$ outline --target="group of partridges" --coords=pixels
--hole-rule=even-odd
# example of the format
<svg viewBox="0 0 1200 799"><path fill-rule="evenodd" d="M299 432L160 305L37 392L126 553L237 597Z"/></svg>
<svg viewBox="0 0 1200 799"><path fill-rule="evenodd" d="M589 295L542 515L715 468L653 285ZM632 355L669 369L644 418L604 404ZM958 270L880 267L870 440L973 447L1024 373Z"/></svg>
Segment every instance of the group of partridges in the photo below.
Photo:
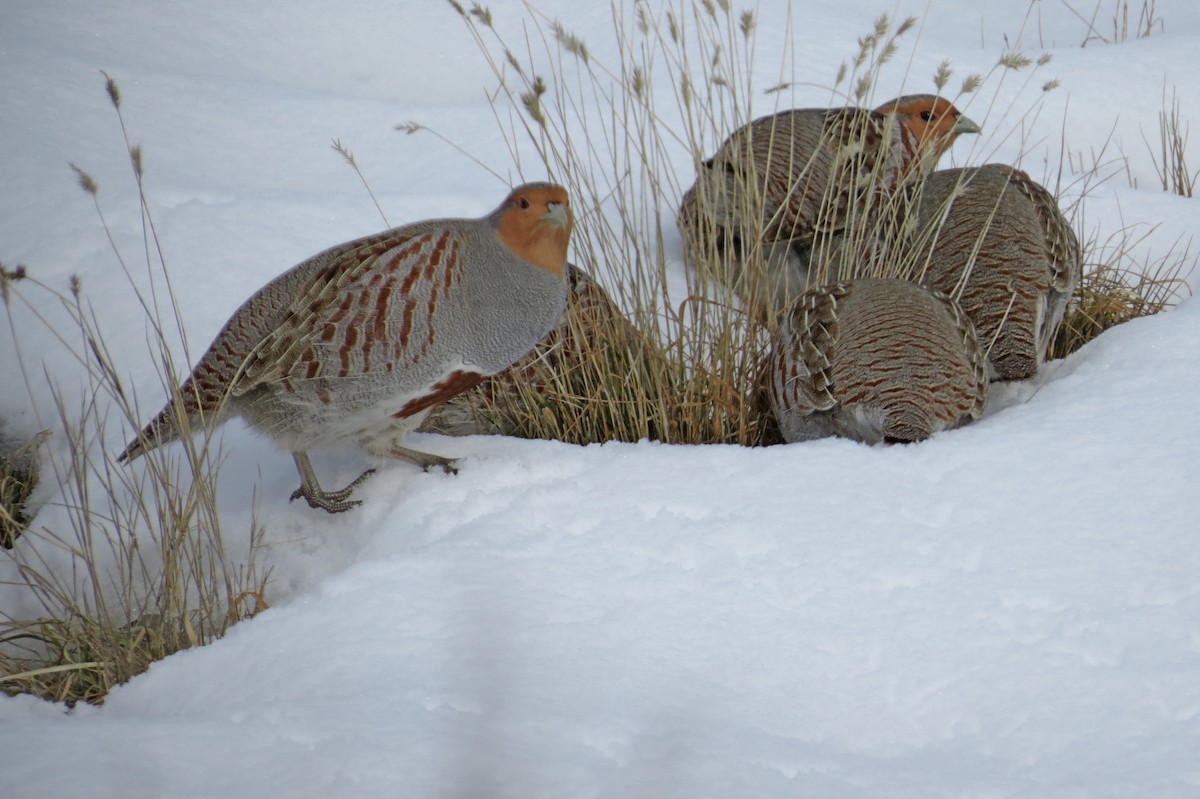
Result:
<svg viewBox="0 0 1200 799"><path fill-rule="evenodd" d="M780 320L761 374L771 410L788 442L838 435L873 443L917 441L979 417L986 407L989 381L1034 378L1081 274L1079 242L1051 193L1017 168L1002 164L937 171L937 162L960 134L981 132L948 101L927 94L899 97L873 110L854 108L792 110L759 119L735 131L705 164L681 203L680 222L692 259L725 260L725 273L749 302L777 303ZM838 281L814 286L814 275L839 274ZM902 277L878 277L881 261Z"/></svg>
<svg viewBox="0 0 1200 799"><path fill-rule="evenodd" d="M718 245L736 272L742 254L766 248L766 296L787 302L761 375L774 415L789 442L837 433L867 441L914 441L979 416L986 404L988 379L1023 379L1035 375L1080 272L1079 245L1050 193L1006 164L935 172L937 161L959 135L980 130L945 100L921 94L900 98L872 111L859 108L793 110L751 122L726 139L682 200L679 219L692 260L701 241ZM600 289L566 262L573 217L565 188L543 183L518 186L493 213L479 219L443 219L414 223L334 247L299 264L264 286L236 311L176 394L118 457L126 461L179 438L183 430L211 429L235 414L292 453L302 482L293 496L332 513L358 505L349 496L370 470L339 491L321 489L307 452L355 443L374 455L453 470L452 461L404 447L405 438L433 411L526 357L562 320L568 300ZM866 207L902 208L908 217L897 229L922 231L920 281L867 277L807 288L818 258L834 252L870 263L882 253L916 248L909 242L872 239L866 249L843 235Z"/></svg>

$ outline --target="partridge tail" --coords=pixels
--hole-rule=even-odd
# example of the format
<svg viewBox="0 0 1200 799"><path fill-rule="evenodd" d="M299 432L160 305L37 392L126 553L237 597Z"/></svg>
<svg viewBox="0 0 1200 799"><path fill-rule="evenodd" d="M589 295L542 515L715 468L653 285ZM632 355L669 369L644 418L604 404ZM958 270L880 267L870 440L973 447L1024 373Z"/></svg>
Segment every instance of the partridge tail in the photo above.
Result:
<svg viewBox="0 0 1200 799"><path fill-rule="evenodd" d="M169 403L166 407L129 442L123 451L116 456L117 462L124 462L131 461L150 451L179 438L179 433L172 417L176 414L174 403Z"/></svg>
<svg viewBox="0 0 1200 799"><path fill-rule="evenodd" d="M188 435L206 424L215 425L225 414L222 402L216 411L205 410L190 381L184 385L140 432L127 445L115 458L119 462L131 461L159 447L180 439L182 435Z"/></svg>

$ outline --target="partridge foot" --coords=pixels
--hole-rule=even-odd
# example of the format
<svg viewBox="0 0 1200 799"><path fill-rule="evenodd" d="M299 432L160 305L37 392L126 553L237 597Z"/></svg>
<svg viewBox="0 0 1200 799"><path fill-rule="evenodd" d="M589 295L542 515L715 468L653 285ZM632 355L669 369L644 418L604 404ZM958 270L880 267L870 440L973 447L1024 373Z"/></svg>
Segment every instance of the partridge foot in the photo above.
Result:
<svg viewBox="0 0 1200 799"><path fill-rule="evenodd" d="M457 460L398 446L393 446L383 454L389 457L410 462L420 466L425 472L437 467L448 474L458 474Z"/></svg>
<svg viewBox="0 0 1200 799"><path fill-rule="evenodd" d="M307 454L302 452L294 452L293 457L301 478L301 486L290 495L290 502L303 497L310 507L322 509L330 513L337 513L346 511L361 504L359 500L348 500L354 489L375 473L375 469L368 469L342 489L327 492L321 488Z"/></svg>
<svg viewBox="0 0 1200 799"><path fill-rule="evenodd" d="M348 485L341 489L333 491L324 491L317 484L307 485L303 483L290 495L290 502L303 497L310 507L323 509L330 513L337 513L346 511L361 504L360 500L348 500L354 489L377 471L373 468L366 471Z"/></svg>

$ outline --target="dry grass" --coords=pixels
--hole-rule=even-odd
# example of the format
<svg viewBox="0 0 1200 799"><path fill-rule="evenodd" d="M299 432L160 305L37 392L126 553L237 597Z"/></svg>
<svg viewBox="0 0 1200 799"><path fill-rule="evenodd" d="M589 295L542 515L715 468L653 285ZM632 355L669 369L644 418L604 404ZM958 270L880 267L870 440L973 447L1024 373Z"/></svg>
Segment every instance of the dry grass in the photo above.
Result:
<svg viewBox="0 0 1200 799"><path fill-rule="evenodd" d="M1089 241L1084 243L1084 272L1065 315L1056 332L1047 356L1050 360L1066 357L1108 329L1128 321L1166 311L1191 293L1184 276L1192 271L1197 260L1188 246L1179 243L1160 258L1138 262L1134 252L1150 233L1137 234L1133 228L1126 228L1105 242Z"/></svg>
<svg viewBox="0 0 1200 799"><path fill-rule="evenodd" d="M488 10L454 4L489 60L498 82L496 111L517 171L526 179L549 177L569 187L578 216L572 245L580 266L596 280L629 320L643 346L630 349L628 325L595 326L573 309L567 324L584 327L540 363L553 365L530 381L535 387L518 432L538 437L558 437L567 431L574 440L636 440L647 437L674 443L715 442L750 444L761 443L761 418L745 399L759 343L734 297L692 274L686 286L668 287L666 237L671 237L681 186L669 168L669 153L696 148L733 122L749 121L742 96L748 92L754 17L700 6L656 18L642 5L627 19L615 8L618 56L610 66L591 55L586 44L558 21L535 15L532 39L514 47L499 37ZM690 109L685 130L663 123L650 83L656 74L669 75L679 107ZM512 419L514 403L497 404L485 397L479 404ZM543 77L534 64L545 61L552 71ZM500 428L517 432L503 417ZM505 118L507 106L521 111ZM410 123L405 132L423 129Z"/></svg>
<svg viewBox="0 0 1200 799"><path fill-rule="evenodd" d="M676 256L676 211L702 160L733 130L766 113L788 107L789 82L783 79L764 93L775 108L761 110L752 79L757 19L714 2L678 2L655 12L640 3L626 19L623 6L613 5L618 56L606 65L566 25L529 6L525 41L513 46L497 32L492 11L451 1L491 64L497 83L494 106L499 128L522 179L549 177L569 186L579 217L573 244L582 264L610 293L640 337L637 349L629 350L627 332L584 326L588 347L539 356L538 375L516 380L504 404L483 396L475 403L500 432L581 442L649 438L675 443L771 444L779 439L754 392L760 363L779 304L772 274L786 248L764 246L752 231L739 230L735 244L698 214L690 227L685 207L683 233L689 263L684 286L668 285L667 264ZM870 274L905 276L916 266L898 250L873 249L875 242L895 240L905 213L901 197L860 197L854 221L840 237L818 240L810 285L863 274L863 252L872 252ZM830 105L874 105L873 90L914 20L892 21L882 16L859 41L856 53L831 76ZM944 63L932 78L934 91L953 100L1022 71L1029 82L1050 57L1033 57L1008 51L987 75L969 75L953 88L951 67ZM761 219L761 198L749 191L739 219ZM1024 114L994 109L1015 134ZM681 152L690 156L693 168L680 175L673 170ZM427 129L412 122L397 127L409 134ZM694 200L703 205L705 185L695 185ZM665 80L673 102L660 104ZM1058 82L1045 79L1042 90L1053 91Z"/></svg>
<svg viewBox="0 0 1200 799"><path fill-rule="evenodd" d="M21 533L27 528L31 520L28 511L28 503L38 480L39 448L49 435L49 431L44 431L32 439L17 446L9 446L7 442L0 440L0 547L11 550Z"/></svg>
<svg viewBox="0 0 1200 799"><path fill-rule="evenodd" d="M1084 264L1083 276L1052 342L1048 359L1065 357L1108 329L1127 321L1167 311L1192 292L1186 280L1198 263L1189 242L1178 241L1161 257L1139 254L1155 226L1130 225L1101 242L1094 237L1083 242ZM1158 141L1144 140L1162 189L1190 199L1199 171L1188 167L1186 151L1188 128L1173 90L1169 101L1164 88L1162 109L1158 115ZM1089 189L1105 181L1123 178L1132 189L1140 188L1127 155L1108 156L1115 143L1111 133L1102 146L1088 154L1068 152L1068 167L1085 186L1084 197L1072 210L1080 218Z"/></svg>
<svg viewBox="0 0 1200 799"><path fill-rule="evenodd" d="M1157 134L1149 138L1143 130L1142 138L1162 191L1188 198L1194 197L1194 189L1200 170L1191 168L1188 163L1187 146L1191 129L1183 116L1177 94L1173 86L1169 100L1164 86L1162 107L1157 116ZM1136 189L1140 186L1129 157L1120 146L1115 145L1112 132L1098 150L1094 148L1089 152L1067 152L1067 164L1071 172L1077 175L1107 179L1123 176L1129 186ZM1117 156L1109 156L1110 149L1117 149Z"/></svg>
<svg viewBox="0 0 1200 799"><path fill-rule="evenodd" d="M1157 146L1148 141L1146 143L1164 191L1188 198L1193 197L1195 183L1200 171L1191 169L1187 162L1187 144L1190 128L1182 118L1179 101L1173 88L1170 101L1166 98L1164 89L1163 110L1159 112L1158 125L1159 134Z"/></svg>
<svg viewBox="0 0 1200 799"><path fill-rule="evenodd" d="M1085 47L1090 43L1117 44L1133 39L1149 38L1155 32L1164 32L1164 23L1158 12L1156 0L1141 0L1140 6L1134 5L1135 12L1131 14L1130 0L1098 0L1090 12L1080 11L1081 5L1073 0L1060 0L1087 28L1087 33L1080 47Z"/></svg>
<svg viewBox="0 0 1200 799"><path fill-rule="evenodd" d="M65 392L52 383L48 388L54 400L56 440L41 468L42 478L57 487L47 523L25 531L13 555L20 576L6 592L10 598L20 593L23 610L0 608L0 689L11 693L26 692L57 701L101 703L109 690L171 653L217 639L233 624L263 608L266 577L253 564L258 527L252 520L246 552L236 552L227 544L217 511L216 479L220 458L185 435L182 445L149 452L139 469L117 465L103 447L112 412L116 414L123 432L139 424L141 414L124 384L78 277L63 292L41 283L24 269L21 283L5 279L3 298L24 381L34 396L35 374L25 367L12 310L19 303L72 355L86 379L85 391ZM168 330L181 331L177 306L168 283L162 312L155 296L142 296L118 247L112 249L147 316L161 361L163 384L173 387L180 384L169 353ZM168 274L142 187L142 151L128 146L147 231L146 266L159 277ZM75 169L81 186L95 201L100 188L84 171ZM118 87L109 79L106 88L125 134ZM47 300L66 313L67 329L51 321ZM113 240L97 199L95 206L104 230Z"/></svg>

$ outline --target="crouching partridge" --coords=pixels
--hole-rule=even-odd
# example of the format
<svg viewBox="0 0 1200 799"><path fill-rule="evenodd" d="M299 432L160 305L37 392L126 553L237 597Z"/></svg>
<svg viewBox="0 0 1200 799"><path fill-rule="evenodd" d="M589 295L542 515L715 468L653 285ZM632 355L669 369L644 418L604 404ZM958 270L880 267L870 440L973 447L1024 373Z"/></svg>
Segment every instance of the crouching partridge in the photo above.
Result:
<svg viewBox="0 0 1200 799"><path fill-rule="evenodd" d="M338 513L359 504L348 497L372 469L341 490L325 491L319 485L307 452L355 443L373 455L452 469L452 460L404 448L404 439L434 407L518 361L562 318L566 298L565 263L573 221L566 190L554 184L534 183L517 187L494 212L480 219L441 219L406 225L331 248L295 266L260 289L236 311L167 406L130 443L117 460L131 460L203 424L212 427L236 415L292 453L302 482L292 498L304 497L310 506Z"/></svg>
<svg viewBox="0 0 1200 799"><path fill-rule="evenodd" d="M915 442L979 417L986 406L988 386L984 358L970 321L948 297L920 285L896 279L867 278L809 289L787 310L772 340L762 380L770 408L786 441L793 442L837 435L869 443Z"/></svg>
<svg viewBox="0 0 1200 799"><path fill-rule="evenodd" d="M973 323L988 357L990 377L995 380L1021 380L1035 377L1045 357L1054 333L1081 275L1081 255L1078 240L1051 193L1022 171L1005 164L990 164L974 168L938 170L913 187L913 241L924 283L956 298Z"/></svg>
<svg viewBox="0 0 1200 799"><path fill-rule="evenodd" d="M734 131L700 167L696 182L684 195L679 213L680 226L693 259L709 256L708 246L734 261L735 287L744 297L749 287L743 271L750 249L761 246L767 273L760 290L767 301L782 303L807 287L809 259L827 264L829 247L854 259L860 246L873 247L871 228L885 203L894 193L933 168L960 134L977 133L982 129L948 101L932 94L900 96L872 110L863 108L795 109L760 118Z"/></svg>

